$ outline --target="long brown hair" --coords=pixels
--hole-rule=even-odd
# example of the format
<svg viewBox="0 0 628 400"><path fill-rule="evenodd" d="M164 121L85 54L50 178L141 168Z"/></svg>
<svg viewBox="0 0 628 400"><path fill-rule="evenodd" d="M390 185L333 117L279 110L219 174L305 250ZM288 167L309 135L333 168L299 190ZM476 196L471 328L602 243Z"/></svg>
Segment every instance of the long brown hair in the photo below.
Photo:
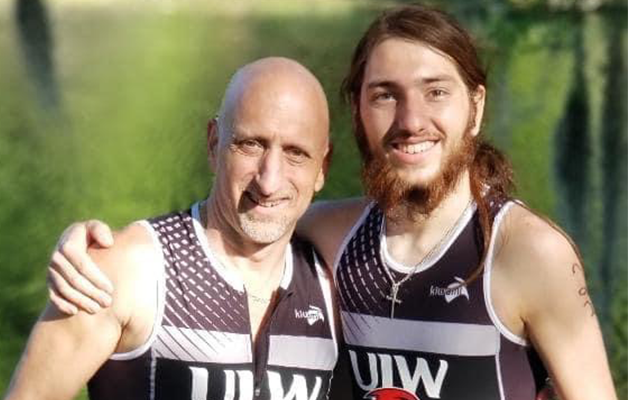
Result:
<svg viewBox="0 0 628 400"><path fill-rule="evenodd" d="M396 38L421 42L447 55L452 59L470 94L474 94L480 85L486 88L487 74L481 64L473 41L469 34L449 15L436 9L420 5L406 5L384 11L370 26L359 42L353 54L349 71L342 84L341 92L345 99L354 106L354 134L364 163L370 162L371 155L363 129L355 129L360 122L358 106L366 65L374 48L385 39ZM477 205L483 246L480 265L467 280L473 280L481 273L487 253L492 231L492 222L489 201L507 199L514 187L512 168L505 156L497 149L487 142L481 132L475 138L473 147L474 155L469 171L471 191Z"/></svg>

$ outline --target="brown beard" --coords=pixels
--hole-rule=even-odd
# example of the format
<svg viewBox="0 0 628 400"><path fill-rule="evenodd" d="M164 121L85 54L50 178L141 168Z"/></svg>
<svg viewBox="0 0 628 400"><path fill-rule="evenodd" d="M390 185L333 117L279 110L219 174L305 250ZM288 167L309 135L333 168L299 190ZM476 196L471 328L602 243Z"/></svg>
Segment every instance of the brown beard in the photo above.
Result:
<svg viewBox="0 0 628 400"><path fill-rule="evenodd" d="M400 178L395 170L382 154L369 154L364 163L362 170L362 179L367 195L376 201L389 218L404 218L414 221L431 213L455 187L464 172L468 170L475 156L477 140L471 134L471 128L467 127L460 143L445 160L445 164L439 174L430 183L419 185L409 183ZM359 130L364 128L359 124Z"/></svg>

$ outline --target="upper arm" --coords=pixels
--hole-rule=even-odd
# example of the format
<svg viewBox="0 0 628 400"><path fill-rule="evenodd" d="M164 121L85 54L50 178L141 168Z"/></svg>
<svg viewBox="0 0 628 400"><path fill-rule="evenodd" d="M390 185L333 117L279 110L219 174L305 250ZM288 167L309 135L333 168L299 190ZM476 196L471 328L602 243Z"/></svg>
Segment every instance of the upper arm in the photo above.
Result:
<svg viewBox="0 0 628 400"><path fill-rule="evenodd" d="M296 231L299 235L313 243L317 250L324 258L327 265L331 266L333 263L340 246L343 240L362 213L368 203L365 198L353 198L335 201L319 201L312 204L308 209L304 216L298 222Z"/></svg>
<svg viewBox="0 0 628 400"><path fill-rule="evenodd" d="M141 300L145 293L140 275L143 270L140 261L144 252L142 242L138 242L138 235L142 235L139 227L126 230L116 237L116 244L110 249L91 249L90 254L94 260L116 285L112 306L95 314L91 314L83 312L70 316L61 313L53 306L49 305L36 323L31 333L25 350L13 378L6 400L23 399L71 399L107 359L112 354L134 338L134 334L126 335L127 331L140 332L137 326L136 315L138 309L143 309L145 303Z"/></svg>
<svg viewBox="0 0 628 400"><path fill-rule="evenodd" d="M506 271L506 281L526 334L541 356L560 395L564 400L585 399L614 399L614 392L601 333L592 302L588 292L583 266L569 239L541 218L522 208L517 208L510 222L510 228L496 264Z"/></svg>

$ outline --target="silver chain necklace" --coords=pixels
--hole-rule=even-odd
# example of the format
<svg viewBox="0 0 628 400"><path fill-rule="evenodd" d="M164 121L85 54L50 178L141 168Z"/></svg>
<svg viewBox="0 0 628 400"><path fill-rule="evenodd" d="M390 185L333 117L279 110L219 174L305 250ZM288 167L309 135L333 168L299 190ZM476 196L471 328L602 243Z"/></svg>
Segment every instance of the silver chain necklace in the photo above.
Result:
<svg viewBox="0 0 628 400"><path fill-rule="evenodd" d="M390 268L384 259L384 270L391 283L390 293L385 298L391 302L390 318L394 318L394 313L396 304L401 304L402 300L398 299L399 291L402 285L412 277L413 277L415 273L431 260L435 253L441 250L443 245L451 238L454 232L461 222L464 217L472 206L473 202L473 199L471 199L457 220L452 224L441 238L429 251L401 280L397 281L393 278Z"/></svg>

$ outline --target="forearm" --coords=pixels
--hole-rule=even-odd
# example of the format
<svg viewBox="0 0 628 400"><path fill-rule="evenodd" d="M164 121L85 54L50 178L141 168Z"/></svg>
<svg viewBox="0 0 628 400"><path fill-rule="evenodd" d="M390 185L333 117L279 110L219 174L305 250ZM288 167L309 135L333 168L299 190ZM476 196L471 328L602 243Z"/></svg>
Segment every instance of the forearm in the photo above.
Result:
<svg viewBox="0 0 628 400"><path fill-rule="evenodd" d="M96 315L89 315L82 313L72 317L60 316L55 309L48 307L34 327L25 350L14 374L5 400L62 400L74 398L89 379L114 350L121 330L112 318L104 313Z"/></svg>

